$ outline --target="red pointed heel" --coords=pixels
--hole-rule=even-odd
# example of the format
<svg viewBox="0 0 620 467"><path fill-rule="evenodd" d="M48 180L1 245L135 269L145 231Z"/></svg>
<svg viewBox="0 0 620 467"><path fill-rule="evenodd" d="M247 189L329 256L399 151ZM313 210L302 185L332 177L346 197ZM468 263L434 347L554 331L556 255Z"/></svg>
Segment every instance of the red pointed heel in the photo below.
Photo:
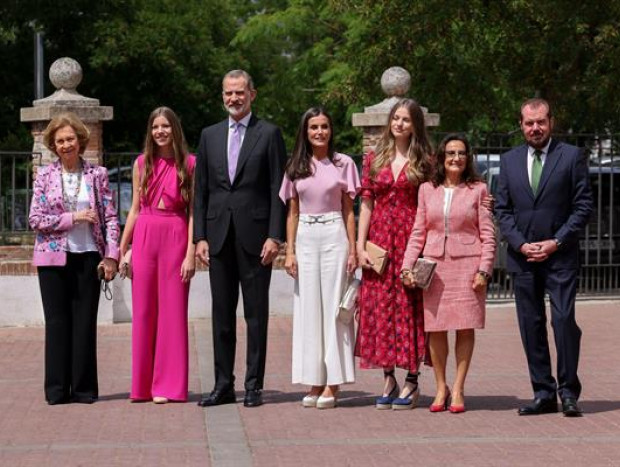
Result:
<svg viewBox="0 0 620 467"><path fill-rule="evenodd" d="M447 411L446 410L448 409L450 394L450 390L446 386L446 396L443 403L441 404L431 404L429 407L429 411L434 413Z"/></svg>
<svg viewBox="0 0 620 467"><path fill-rule="evenodd" d="M463 413L466 411L464 402L463 400L463 404L455 405L456 404L451 404L448 409L451 413L456 414ZM462 397L464 397L464 394L462 394Z"/></svg>

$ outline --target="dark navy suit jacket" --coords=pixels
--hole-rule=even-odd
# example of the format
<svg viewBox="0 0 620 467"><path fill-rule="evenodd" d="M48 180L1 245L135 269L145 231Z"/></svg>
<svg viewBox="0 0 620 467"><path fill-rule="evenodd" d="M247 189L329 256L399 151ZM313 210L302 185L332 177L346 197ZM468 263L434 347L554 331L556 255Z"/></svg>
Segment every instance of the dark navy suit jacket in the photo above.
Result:
<svg viewBox="0 0 620 467"><path fill-rule="evenodd" d="M508 272L521 272L530 271L538 263L528 263L525 256L519 250L522 244L556 238L561 242L561 247L544 262L551 270L568 269L575 269L579 267L579 232L587 223L593 208L592 194L590 189L587 159L579 148L552 139L543 169L537 195L533 194L528 176L527 157L527 144L517 147L502 155L495 209L496 216L503 236L508 241Z"/></svg>

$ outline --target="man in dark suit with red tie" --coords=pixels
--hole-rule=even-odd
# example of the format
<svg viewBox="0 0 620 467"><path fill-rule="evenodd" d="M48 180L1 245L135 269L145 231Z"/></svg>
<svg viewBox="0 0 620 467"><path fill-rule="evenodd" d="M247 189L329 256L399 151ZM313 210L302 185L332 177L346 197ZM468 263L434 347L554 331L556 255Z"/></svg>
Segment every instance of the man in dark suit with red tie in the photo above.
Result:
<svg viewBox="0 0 620 467"><path fill-rule="evenodd" d="M533 403L520 408L519 415L533 415L558 412L557 397L559 392L564 415L573 417L582 415L577 403L581 390L581 384L577 374L581 333L575 319L575 303L579 266L579 232L585 227L593 208L586 157L581 149L550 138L554 124L549 102L536 98L525 101L521 107L520 126L527 143L502 155L495 211L501 231L508 244L508 270L513 273L517 315L535 398ZM546 323L545 292L549 297L552 323L557 353L557 383L552 373Z"/></svg>
<svg viewBox="0 0 620 467"><path fill-rule="evenodd" d="M272 262L284 237L285 207L278 195L286 157L285 145L280 130L272 124L257 118L251 113L251 105L257 94L250 75L242 70L232 70L225 75L222 84L223 103L229 115L228 119L204 129L201 135L195 172L194 209L194 239L197 255L209 268L212 302L215 384L213 391L199 402L199 406L211 406L235 402L234 369L236 342L236 311L241 285L244 312L247 328L247 344L244 406L251 407L261 406L266 353L269 306L269 292Z"/></svg>

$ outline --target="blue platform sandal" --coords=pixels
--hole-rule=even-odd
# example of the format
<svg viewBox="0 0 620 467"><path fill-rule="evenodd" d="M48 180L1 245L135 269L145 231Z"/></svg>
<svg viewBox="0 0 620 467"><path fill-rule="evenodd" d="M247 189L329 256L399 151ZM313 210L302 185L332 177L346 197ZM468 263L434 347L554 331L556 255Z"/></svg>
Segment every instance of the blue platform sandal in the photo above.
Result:
<svg viewBox="0 0 620 467"><path fill-rule="evenodd" d="M394 375L394 369L388 371L384 371L384 378L390 378L394 383L394 385L388 394L380 397L376 398L376 408L379 410L388 410L392 408L392 403L397 397L399 393L399 387Z"/></svg>
<svg viewBox="0 0 620 467"><path fill-rule="evenodd" d="M406 383L410 383L413 385L411 391L404 397L399 397L395 398L392 402L392 410L406 410L416 408L420 392L418 384L418 378L419 372L413 373L409 372L405 380Z"/></svg>

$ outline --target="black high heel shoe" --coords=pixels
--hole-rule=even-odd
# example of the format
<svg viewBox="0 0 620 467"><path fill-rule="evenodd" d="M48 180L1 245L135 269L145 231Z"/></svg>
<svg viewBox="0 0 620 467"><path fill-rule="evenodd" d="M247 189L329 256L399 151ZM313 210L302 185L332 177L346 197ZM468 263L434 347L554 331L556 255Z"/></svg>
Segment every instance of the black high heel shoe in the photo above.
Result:
<svg viewBox="0 0 620 467"><path fill-rule="evenodd" d="M376 409L382 410L391 409L393 401L398 397L399 392L399 387L394 375L394 369L386 372L384 369L384 378L388 378L393 379L394 385L390 391L387 395L376 398Z"/></svg>
<svg viewBox="0 0 620 467"><path fill-rule="evenodd" d="M406 383L412 383L413 386L410 392L404 397L399 397L394 399L392 403L392 409L397 410L401 410L412 409L416 407L420 392L419 390L418 379L419 372L413 373L409 372L405 380Z"/></svg>

